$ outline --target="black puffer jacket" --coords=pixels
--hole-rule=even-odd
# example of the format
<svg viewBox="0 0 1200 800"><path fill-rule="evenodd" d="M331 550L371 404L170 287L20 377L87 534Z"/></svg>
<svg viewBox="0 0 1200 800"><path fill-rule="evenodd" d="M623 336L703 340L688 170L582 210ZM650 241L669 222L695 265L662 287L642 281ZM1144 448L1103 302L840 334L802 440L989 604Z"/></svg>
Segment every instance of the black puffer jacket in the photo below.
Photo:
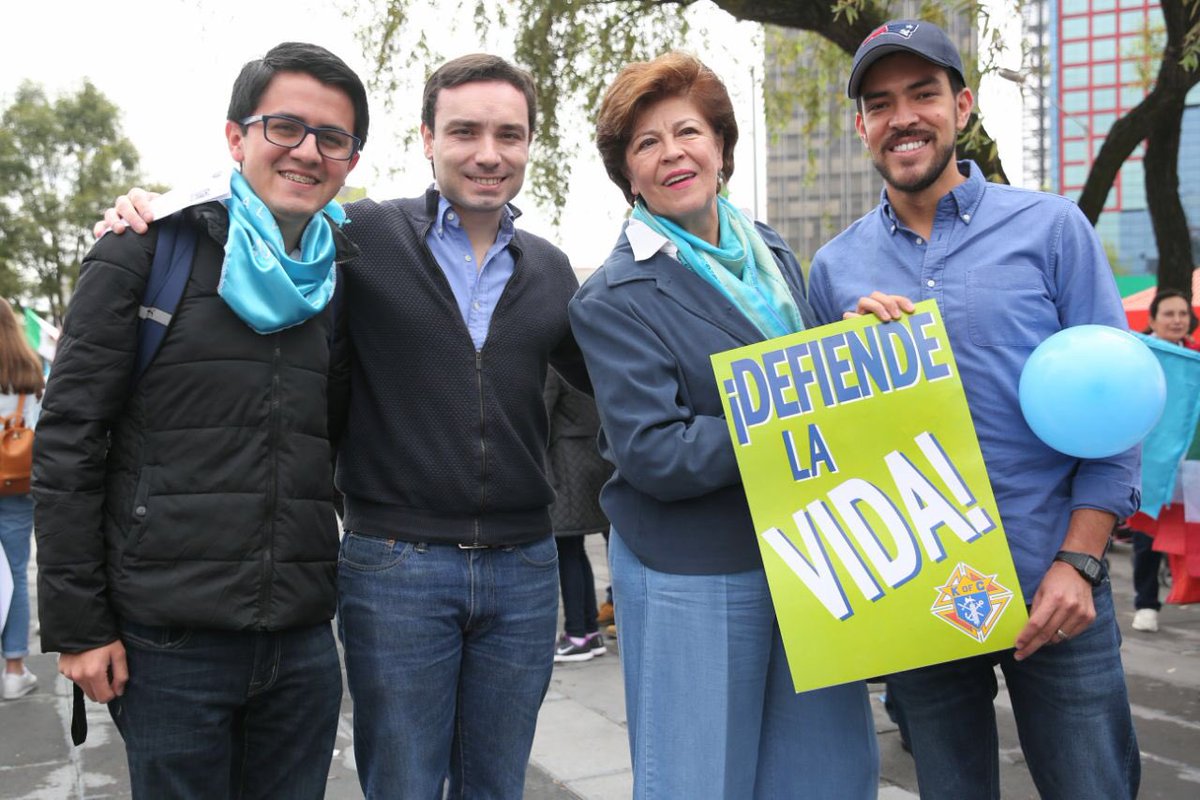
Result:
<svg viewBox="0 0 1200 800"><path fill-rule="evenodd" d="M614 467L601 457L597 441L600 424L599 416L593 399L569 384L554 371L549 371L544 392L544 400L549 420L549 441L546 458L547 476L557 495L550 511L555 536L570 536L606 531L610 524L600 505L599 498L603 485L612 475Z"/></svg>
<svg viewBox="0 0 1200 800"><path fill-rule="evenodd" d="M103 237L85 258L47 389L36 438L33 474L39 570L38 593L43 650L75 652L113 642L121 616L145 624L237 630L276 630L322 622L333 617L338 533L333 510L326 395L331 316L328 309L305 323L272 335L257 335L216 295L228 225L226 209L214 202L185 211L201 231L187 289L154 362L132 391L130 386L137 336L137 316L158 233ZM339 235L339 261L351 257L354 248Z"/></svg>

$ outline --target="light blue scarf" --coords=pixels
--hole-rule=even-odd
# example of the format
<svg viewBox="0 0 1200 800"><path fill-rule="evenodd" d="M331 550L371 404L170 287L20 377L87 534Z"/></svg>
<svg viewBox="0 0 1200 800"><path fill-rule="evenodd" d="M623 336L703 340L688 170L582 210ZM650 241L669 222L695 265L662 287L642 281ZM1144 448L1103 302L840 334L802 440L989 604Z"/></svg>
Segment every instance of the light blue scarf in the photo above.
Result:
<svg viewBox="0 0 1200 800"><path fill-rule="evenodd" d="M336 279L335 259L336 247L331 226L345 223L345 212L336 201L331 201L310 220L301 237L299 259L293 259L287 252L280 229L270 210L253 191L240 172L234 171L231 180L232 196L224 202L229 212L229 231L218 292L227 305L251 328L259 334L269 334L300 324L321 311L333 296Z"/></svg>
<svg viewBox="0 0 1200 800"><path fill-rule="evenodd" d="M790 289L782 275L771 251L754 226L743 214L723 197L718 197L719 248L695 236L667 218L652 214L641 199L635 205L632 215L668 239L677 247L680 261L714 287L736 307L768 339L804 330L804 324Z"/></svg>

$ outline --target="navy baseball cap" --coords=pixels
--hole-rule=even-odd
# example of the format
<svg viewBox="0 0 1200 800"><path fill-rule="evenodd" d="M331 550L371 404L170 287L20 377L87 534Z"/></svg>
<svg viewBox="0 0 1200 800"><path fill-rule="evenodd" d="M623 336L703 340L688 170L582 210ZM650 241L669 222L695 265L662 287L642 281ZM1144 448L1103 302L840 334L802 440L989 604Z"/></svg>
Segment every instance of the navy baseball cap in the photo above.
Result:
<svg viewBox="0 0 1200 800"><path fill-rule="evenodd" d="M847 90L848 97L855 100L859 96L861 81L870 67L881 58L896 52L910 52L933 63L956 71L965 85L965 74L958 50L941 28L929 22L920 20L898 20L888 22L876 29L863 40L855 54Z"/></svg>

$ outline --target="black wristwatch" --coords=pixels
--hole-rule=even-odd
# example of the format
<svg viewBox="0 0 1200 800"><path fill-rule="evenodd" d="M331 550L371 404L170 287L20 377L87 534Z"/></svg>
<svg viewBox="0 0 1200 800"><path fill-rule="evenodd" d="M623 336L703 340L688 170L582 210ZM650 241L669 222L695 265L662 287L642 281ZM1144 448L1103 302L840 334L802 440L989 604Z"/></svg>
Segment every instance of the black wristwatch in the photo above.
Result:
<svg viewBox="0 0 1200 800"><path fill-rule="evenodd" d="M1082 577L1094 586L1099 586L1105 578L1104 568L1101 561L1086 553L1061 550L1056 553L1054 560L1066 563L1076 569Z"/></svg>

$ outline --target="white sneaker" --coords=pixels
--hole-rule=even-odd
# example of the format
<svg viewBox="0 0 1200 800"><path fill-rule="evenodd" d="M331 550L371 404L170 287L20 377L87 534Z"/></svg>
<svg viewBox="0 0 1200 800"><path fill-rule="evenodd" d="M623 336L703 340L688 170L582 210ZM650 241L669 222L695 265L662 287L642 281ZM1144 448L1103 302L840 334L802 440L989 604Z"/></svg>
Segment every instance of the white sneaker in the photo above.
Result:
<svg viewBox="0 0 1200 800"><path fill-rule="evenodd" d="M29 693L35 688L38 681L36 676L29 671L27 667L23 667L23 672L18 674L4 672L3 679L3 700L11 700L19 698Z"/></svg>
<svg viewBox="0 0 1200 800"><path fill-rule="evenodd" d="M1135 611L1131 627L1135 630L1146 632L1156 632L1159 630L1158 619L1158 611L1154 609L1146 608Z"/></svg>

